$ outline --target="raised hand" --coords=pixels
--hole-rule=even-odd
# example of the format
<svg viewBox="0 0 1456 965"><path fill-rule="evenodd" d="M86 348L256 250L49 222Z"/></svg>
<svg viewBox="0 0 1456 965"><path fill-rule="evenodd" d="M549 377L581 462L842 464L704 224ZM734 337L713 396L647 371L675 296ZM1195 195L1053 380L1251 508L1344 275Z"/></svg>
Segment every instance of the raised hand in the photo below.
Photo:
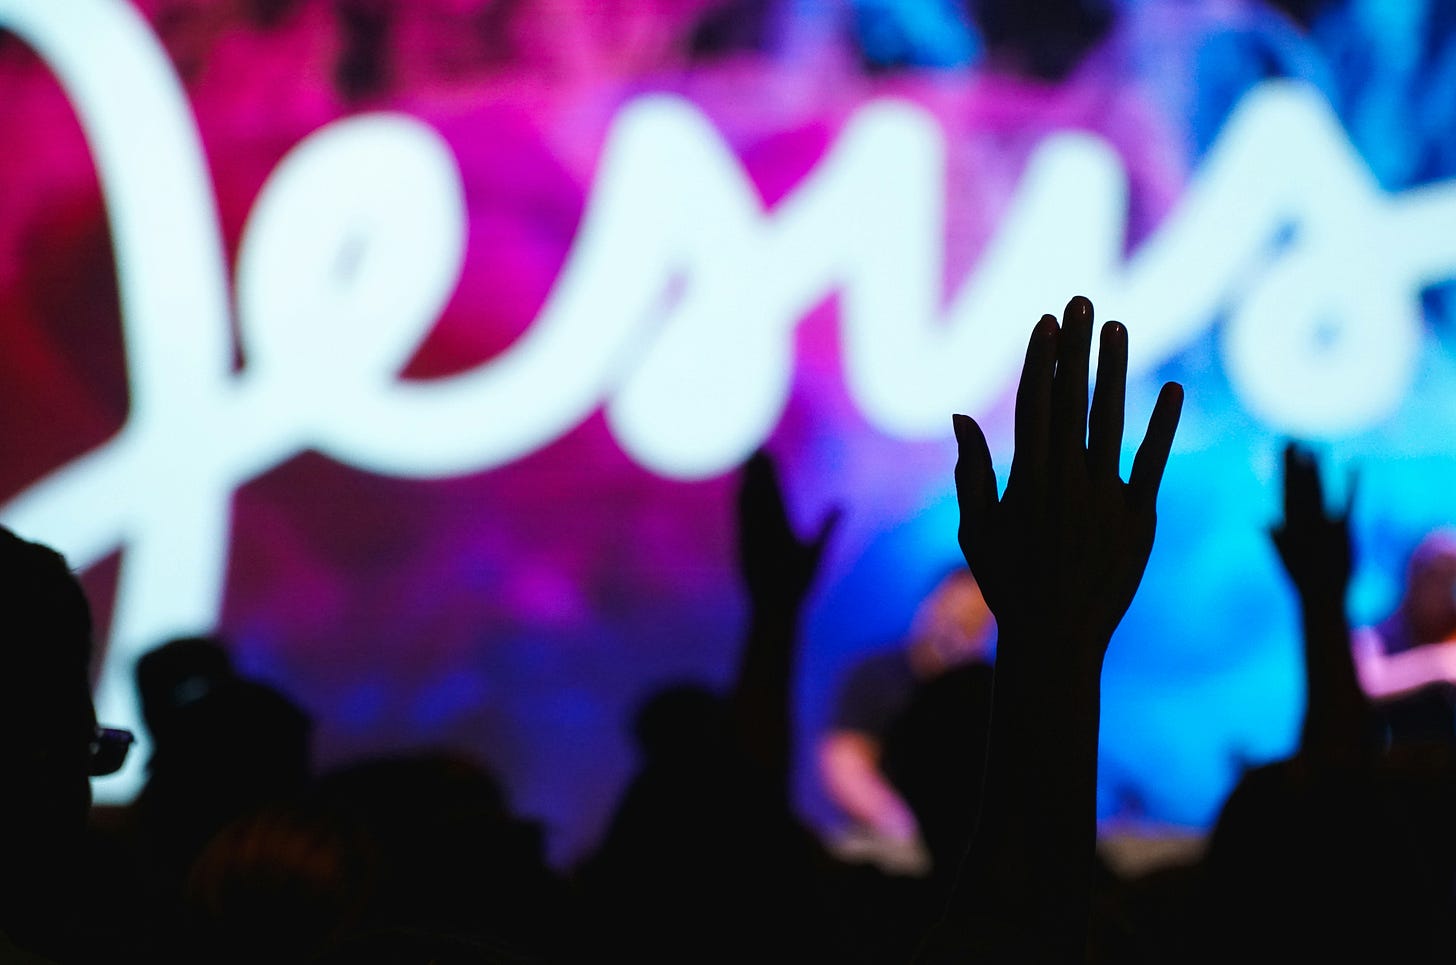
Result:
<svg viewBox="0 0 1456 965"><path fill-rule="evenodd" d="M755 607L798 608L807 595L818 569L825 548L843 515L837 508L829 512L813 536L806 539L796 534L789 520L775 462L765 451L759 450L744 464L737 499L739 536L738 551L741 576Z"/></svg>
<svg viewBox="0 0 1456 965"><path fill-rule="evenodd" d="M1325 763L1353 760L1377 751L1382 743L1377 721L1357 676L1345 603L1353 557L1349 527L1356 486L1351 482L1341 511L1328 512L1318 464L1311 451L1291 440L1283 450L1283 519L1270 529L1271 539L1296 590L1300 601L1306 693L1306 704L1299 751L1305 760Z"/></svg>
<svg viewBox="0 0 1456 965"><path fill-rule="evenodd" d="M964 414L953 417L959 451L955 475L961 519L959 543L1003 634L1064 641L1072 634L1097 644L1097 662L1135 594L1153 544L1156 498L1180 414L1184 390L1175 382L1163 386L1127 483L1120 478L1127 361L1127 328L1114 321L1102 326L1096 391L1088 415L1088 374L1093 317L1092 302L1078 295L1067 304L1060 328L1052 315L1044 315L1033 329L1017 394L1014 455L1005 493L998 499L997 482L985 436L974 420Z"/></svg>
<svg viewBox="0 0 1456 965"><path fill-rule="evenodd" d="M975 961L1080 961L1085 953L1096 844L1096 787L1101 667L1108 643L1139 585L1153 544L1156 498L1181 411L1183 388L1174 382L1164 385L1126 483L1120 477L1127 362L1127 331L1114 321L1102 326L1097 386L1088 412L1092 304L1079 296L1067 304L1061 325L1048 314L1032 330L1017 396L1014 457L1005 493L998 498L996 477L983 431L970 417L955 415L960 546L997 621L998 638L991 720L981 809L951 905L920 951L920 963Z"/></svg>
<svg viewBox="0 0 1456 965"><path fill-rule="evenodd" d="M1340 512L1327 512L1324 490L1317 462L1311 451L1294 441L1288 441L1283 450L1283 519L1271 529L1270 535L1287 573L1301 595L1334 594L1343 600L1351 576L1352 554L1348 521L1353 508L1356 487L1352 483L1348 488L1346 502Z"/></svg>
<svg viewBox="0 0 1456 965"><path fill-rule="evenodd" d="M801 608L817 573L825 549L842 515L837 508L830 511L814 535L806 540L797 535L789 519L776 466L766 451L759 450L744 464L737 497L738 557L740 572L750 599L750 621L732 696L733 719L742 749L769 775L781 797L787 802L792 731L790 684L798 640L798 624Z"/></svg>

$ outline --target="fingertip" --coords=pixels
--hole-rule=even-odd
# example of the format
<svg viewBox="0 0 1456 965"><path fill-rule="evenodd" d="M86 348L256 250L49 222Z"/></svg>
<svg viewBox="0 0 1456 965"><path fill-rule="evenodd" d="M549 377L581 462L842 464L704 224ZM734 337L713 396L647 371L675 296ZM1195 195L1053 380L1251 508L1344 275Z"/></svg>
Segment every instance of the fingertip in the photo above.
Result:
<svg viewBox="0 0 1456 965"><path fill-rule="evenodd" d="M959 448L962 452L987 449L987 445L984 432L974 418L963 414L956 414L953 418L953 423Z"/></svg>
<svg viewBox="0 0 1456 965"><path fill-rule="evenodd" d="M1116 321L1109 321L1100 328L1098 352L1098 377L1101 378L1105 372L1115 372L1120 378L1125 379L1128 353L1128 339L1126 327Z"/></svg>
<svg viewBox="0 0 1456 965"><path fill-rule="evenodd" d="M1093 307L1090 299L1082 295L1075 295L1068 302L1066 308L1066 314L1068 318L1085 319L1090 319L1093 313Z"/></svg>
<svg viewBox="0 0 1456 965"><path fill-rule="evenodd" d="M1153 422L1157 424L1160 432L1170 436L1175 431L1180 419L1185 396L1183 386L1176 382L1167 382L1162 387L1154 407Z"/></svg>
<svg viewBox="0 0 1456 965"><path fill-rule="evenodd" d="M1135 457L1129 483L1137 500L1151 508L1155 503L1157 494L1178 426L1184 395L1183 385L1176 382L1167 382L1162 387L1144 438Z"/></svg>
<svg viewBox="0 0 1456 965"><path fill-rule="evenodd" d="M1061 324L1055 317L1044 313L1035 325L1028 340L1026 356L1028 365L1044 364L1054 358L1060 342Z"/></svg>

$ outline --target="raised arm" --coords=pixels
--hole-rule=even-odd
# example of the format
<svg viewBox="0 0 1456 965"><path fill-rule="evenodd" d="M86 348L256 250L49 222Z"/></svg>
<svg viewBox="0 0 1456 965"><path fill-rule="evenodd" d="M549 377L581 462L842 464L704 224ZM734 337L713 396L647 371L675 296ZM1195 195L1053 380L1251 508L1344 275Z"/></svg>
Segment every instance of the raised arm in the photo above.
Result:
<svg viewBox="0 0 1456 965"><path fill-rule="evenodd" d="M959 455L955 475L961 518L959 543L997 621L999 633L991 725L982 809L949 912L921 950L921 961L1077 961L1084 957L1096 837L1095 800L1101 669L1109 639L1135 595L1154 542L1156 498L1180 414L1184 391L1177 383L1164 384L1127 482L1120 478L1127 358L1127 330L1115 321L1102 326L1097 384L1088 417L1088 377L1094 309L1085 297L1070 300L1060 325L1048 314L1032 330L1016 399L1014 456L1005 492L1001 496L984 434L973 419L959 414L954 420Z"/></svg>
<svg viewBox="0 0 1456 965"><path fill-rule="evenodd" d="M801 614L825 548L841 516L838 510L830 511L812 538L800 539L789 520L776 466L766 452L758 451L743 467L737 501L738 555L741 576L749 598L750 611L748 632L732 696L732 711L736 732L749 758L782 784L787 795L792 735L790 716L790 688Z"/></svg>
<svg viewBox="0 0 1456 965"><path fill-rule="evenodd" d="M1328 512L1318 465L1312 453L1298 443L1288 442L1283 453L1284 493L1284 518L1270 534L1300 602L1306 689L1306 707L1299 750L1307 759L1328 762L1379 750L1379 729L1368 699L1359 684L1345 602L1353 563L1348 519L1353 505L1354 489L1351 485L1345 506L1339 513Z"/></svg>

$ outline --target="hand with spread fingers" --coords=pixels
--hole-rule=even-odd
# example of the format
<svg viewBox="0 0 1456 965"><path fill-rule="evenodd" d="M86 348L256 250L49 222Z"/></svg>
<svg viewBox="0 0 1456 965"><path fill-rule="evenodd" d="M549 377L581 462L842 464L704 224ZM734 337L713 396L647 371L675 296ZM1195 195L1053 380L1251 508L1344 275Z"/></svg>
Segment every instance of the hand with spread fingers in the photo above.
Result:
<svg viewBox="0 0 1456 965"><path fill-rule="evenodd" d="M1115 321L1102 326L1097 380L1089 417L1087 392L1094 307L1080 295L1068 302L1060 328L1052 315L1044 315L1032 331L1016 400L1014 455L1005 492L999 499L990 451L980 427L967 415L954 416L959 456L955 474L961 518L959 542L1003 634L1018 636L1024 631L1055 642L1074 636L1104 648L1135 594L1153 544L1156 498L1180 414L1184 391L1176 382L1163 386L1127 483L1120 478L1128 344L1126 327Z"/></svg>
<svg viewBox="0 0 1456 965"><path fill-rule="evenodd" d="M1088 938L1096 843L1096 791L1101 670L1108 643L1139 587L1154 541L1156 499L1181 411L1183 390L1177 383L1164 384L1126 483L1120 475L1127 365L1127 330L1115 321L1102 326L1097 384L1088 410L1093 308L1085 297L1068 302L1061 322L1044 315L1031 334L1016 400L1015 449L1005 492L1000 497L985 434L971 417L955 415L958 456L955 475L960 512L959 543L998 625L998 643L981 808L951 905L922 947L918 962L1082 960Z"/></svg>

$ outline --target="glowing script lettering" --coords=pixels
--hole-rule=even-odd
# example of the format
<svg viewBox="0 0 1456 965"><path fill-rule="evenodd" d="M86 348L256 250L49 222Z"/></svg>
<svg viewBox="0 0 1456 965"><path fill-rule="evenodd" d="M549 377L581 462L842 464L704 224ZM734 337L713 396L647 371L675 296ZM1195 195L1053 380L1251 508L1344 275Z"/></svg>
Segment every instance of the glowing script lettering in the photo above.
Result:
<svg viewBox="0 0 1456 965"><path fill-rule="evenodd" d="M828 293L839 292L848 390L868 420L887 435L910 439L943 435L951 410L980 411L1009 388L1030 318L1073 292L1092 294L1102 316L1135 319L1134 376L1180 352L1222 312L1226 369L1245 406L1279 430L1309 436L1357 431L1390 413L1406 394L1421 344L1419 289L1456 273L1456 185L1436 184L1393 198L1380 190L1317 93L1289 83L1266 83L1241 102L1175 211L1141 247L1125 258L1127 191L1123 167L1106 143L1082 132L1052 135L1039 147L976 270L943 305L944 136L926 111L900 99L869 102L849 120L828 155L789 197L767 212L739 162L692 103L662 94L639 97L614 119L570 256L535 322L511 349L471 373L418 383L396 377L456 287L467 237L460 174L446 145L426 124L397 114L369 114L331 124L300 143L270 176L246 224L233 283L246 369L233 373L228 279L209 180L184 93L146 22L122 0L0 1L0 22L30 43L57 74L80 118L100 174L116 252L132 407L116 438L34 484L0 511L6 525L57 547L79 568L125 549L97 709L107 721L139 727L129 669L136 656L169 635L214 629L225 583L232 494L246 481L308 448L373 472L420 478L486 471L547 446L604 404L612 431L635 460L668 477L698 479L730 470L774 429L787 400L797 322ZM98 800L127 800L140 784L144 747L117 776L97 783Z"/></svg>

